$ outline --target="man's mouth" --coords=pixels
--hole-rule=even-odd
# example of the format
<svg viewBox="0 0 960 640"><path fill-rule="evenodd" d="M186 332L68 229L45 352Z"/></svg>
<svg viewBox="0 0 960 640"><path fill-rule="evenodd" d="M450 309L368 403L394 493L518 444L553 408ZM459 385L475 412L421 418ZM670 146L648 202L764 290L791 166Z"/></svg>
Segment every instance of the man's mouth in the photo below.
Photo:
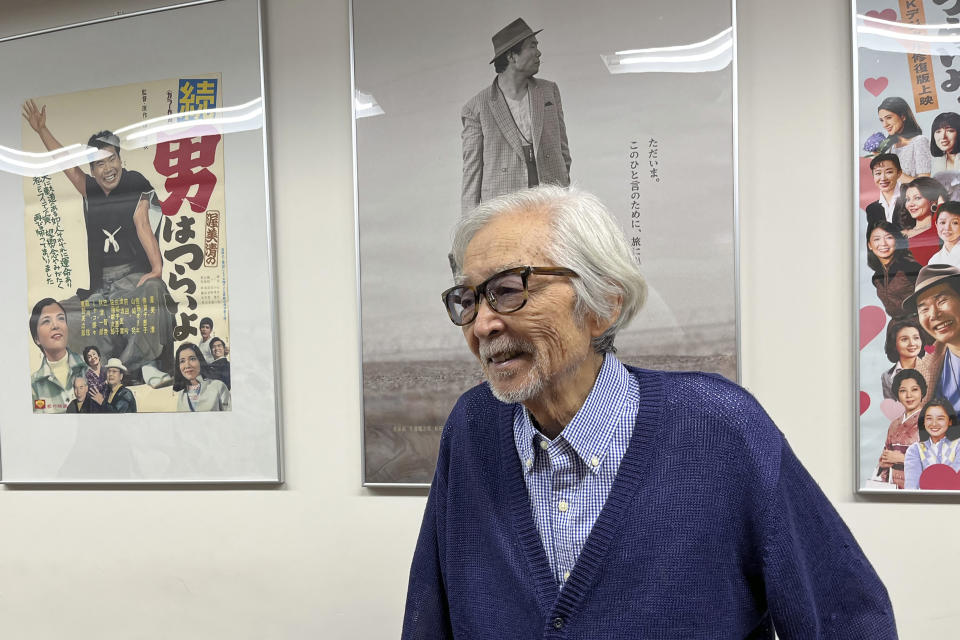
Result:
<svg viewBox="0 0 960 640"><path fill-rule="evenodd" d="M517 351L508 351L496 354L488 358L488 362L495 364L499 364L515 358L523 352Z"/></svg>
<svg viewBox="0 0 960 640"><path fill-rule="evenodd" d="M487 343L481 344L479 348L480 361L485 366L504 367L517 360L534 352L534 346L524 341L501 336Z"/></svg>
<svg viewBox="0 0 960 640"><path fill-rule="evenodd" d="M954 322L950 320L933 325L933 329L935 333L943 333L949 330L953 326Z"/></svg>

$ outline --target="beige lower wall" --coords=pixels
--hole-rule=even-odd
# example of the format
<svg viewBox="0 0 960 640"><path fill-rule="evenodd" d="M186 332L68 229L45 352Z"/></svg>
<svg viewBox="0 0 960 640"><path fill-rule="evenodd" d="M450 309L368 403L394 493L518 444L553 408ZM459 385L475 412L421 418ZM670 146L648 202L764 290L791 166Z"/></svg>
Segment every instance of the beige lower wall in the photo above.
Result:
<svg viewBox="0 0 960 640"><path fill-rule="evenodd" d="M420 493L378 494L360 489L360 434L347 8L346 0L267 0L265 9L272 184L275 222L287 485L276 491L164 491L8 490L0 493L0 638L386 638L398 636L408 567L425 498ZM842 0L742 0L739 7L742 319L742 379L783 429L802 460L847 521L891 591L902 638L947 638L960 615L950 606L957 552L947 547L935 564L920 559L927 542L951 537L960 527L960 513L951 500L889 503L856 499L853 494L852 365L850 188L851 82L849 5ZM0 36L141 8L161 2L46 0L2 4ZM325 282L325 302L309 296L319 278ZM330 376L316 376L316 366L328 368Z"/></svg>

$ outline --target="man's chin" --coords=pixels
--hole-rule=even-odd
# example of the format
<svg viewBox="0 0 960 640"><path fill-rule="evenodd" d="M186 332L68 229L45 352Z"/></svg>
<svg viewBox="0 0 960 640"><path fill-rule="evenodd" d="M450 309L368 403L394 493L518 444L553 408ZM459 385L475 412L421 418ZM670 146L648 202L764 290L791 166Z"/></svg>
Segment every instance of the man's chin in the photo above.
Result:
<svg viewBox="0 0 960 640"><path fill-rule="evenodd" d="M506 404L523 403L540 394L543 390L544 382L542 378L535 375L529 374L520 379L519 375L505 376L486 376L490 388L495 398Z"/></svg>

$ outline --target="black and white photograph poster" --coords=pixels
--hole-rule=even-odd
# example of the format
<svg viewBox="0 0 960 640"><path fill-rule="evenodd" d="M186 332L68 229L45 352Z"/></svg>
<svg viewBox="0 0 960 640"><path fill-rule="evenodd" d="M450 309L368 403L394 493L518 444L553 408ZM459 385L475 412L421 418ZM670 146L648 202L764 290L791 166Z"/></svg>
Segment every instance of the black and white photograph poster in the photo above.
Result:
<svg viewBox="0 0 960 640"><path fill-rule="evenodd" d="M482 380L479 367L445 312L439 294L453 284L448 259L452 228L460 216L480 202L537 184L575 185L596 194L617 217L647 278L650 298L636 320L617 337L618 356L626 363L653 368L710 370L735 380L738 372L736 257L734 27L732 3L697 0L677 5L617 1L598 4L572 1L483 2L352 0L356 172L364 415L364 485L427 485L432 479L442 427L458 396Z"/></svg>

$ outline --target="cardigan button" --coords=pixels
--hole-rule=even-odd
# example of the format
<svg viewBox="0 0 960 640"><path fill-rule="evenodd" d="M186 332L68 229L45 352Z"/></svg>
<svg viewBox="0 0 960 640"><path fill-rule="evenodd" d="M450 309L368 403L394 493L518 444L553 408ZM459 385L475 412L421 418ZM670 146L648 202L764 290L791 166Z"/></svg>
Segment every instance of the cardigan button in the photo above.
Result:
<svg viewBox="0 0 960 640"><path fill-rule="evenodd" d="M563 619L560 617L558 617L553 620L553 627L557 630L558 630L562 629L563 625Z"/></svg>

